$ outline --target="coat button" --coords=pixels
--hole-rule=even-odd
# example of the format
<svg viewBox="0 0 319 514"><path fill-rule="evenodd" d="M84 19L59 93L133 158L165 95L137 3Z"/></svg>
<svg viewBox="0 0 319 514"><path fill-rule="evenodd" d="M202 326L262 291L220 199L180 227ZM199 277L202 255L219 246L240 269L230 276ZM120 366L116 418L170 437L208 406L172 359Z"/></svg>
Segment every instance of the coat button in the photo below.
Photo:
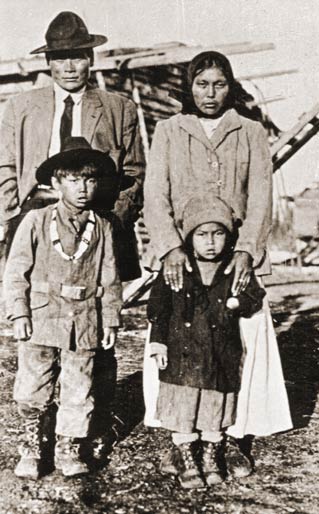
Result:
<svg viewBox="0 0 319 514"><path fill-rule="evenodd" d="M217 167L218 169L219 165L217 161L213 161L215 162L212 162L212 167L216 169Z"/></svg>
<svg viewBox="0 0 319 514"><path fill-rule="evenodd" d="M212 328L215 329L216 327L216 325L214 324L212 324Z"/></svg>
<svg viewBox="0 0 319 514"><path fill-rule="evenodd" d="M222 180L218 180L217 183L218 186L222 186Z"/></svg>
<svg viewBox="0 0 319 514"><path fill-rule="evenodd" d="M185 324L184 324L186 328L187 328L191 327L191 323L189 322L185 322Z"/></svg>
<svg viewBox="0 0 319 514"><path fill-rule="evenodd" d="M218 303L222 303L222 299L220 298L217 299Z"/></svg>
<svg viewBox="0 0 319 514"><path fill-rule="evenodd" d="M75 314L73 312L69 312L68 315L70 317L71 317Z"/></svg>

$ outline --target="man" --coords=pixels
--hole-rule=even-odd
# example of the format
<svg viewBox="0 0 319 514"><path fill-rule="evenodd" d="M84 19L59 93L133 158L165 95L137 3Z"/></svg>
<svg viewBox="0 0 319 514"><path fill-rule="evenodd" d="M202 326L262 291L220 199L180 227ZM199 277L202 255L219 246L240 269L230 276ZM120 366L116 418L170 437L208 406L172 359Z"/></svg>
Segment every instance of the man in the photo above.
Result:
<svg viewBox="0 0 319 514"><path fill-rule="evenodd" d="M46 45L34 50L32 54L45 53L51 72L54 86L30 91L9 99L3 116L0 139L0 238L3 242L2 253L8 253L15 229L27 211L57 200L48 191L38 188L35 174L39 165L49 157L60 152L67 136L84 137L94 150L107 152L114 161L119 175L119 194L112 213L114 248L121 281L131 280L140 276L140 271L134 225L142 205L142 186L144 174L144 160L139 135L135 105L125 97L96 89L89 84L90 67L93 63L93 48L106 42L106 36L90 34L82 19L72 12L61 12L50 24L46 33ZM110 392L115 383L116 367L113 350L100 353L95 360L95 380L94 389L97 418L93 423L92 436L102 435L108 420L109 412L107 403L111 403L112 399ZM100 190L99 213L103 215L103 189Z"/></svg>
<svg viewBox="0 0 319 514"><path fill-rule="evenodd" d="M39 198L43 198L44 193L38 190L35 175L36 169L46 158L59 152L63 146L63 140L68 136L83 136L91 145L93 149L108 152L115 162L121 181L125 180L128 187L120 192L113 211L113 220L115 228L115 243L121 280L131 280L138 277L140 273L134 229L134 224L142 205L142 186L144 170L144 161L137 124L136 110L133 102L121 96L93 88L89 83L90 67L93 63L93 48L106 42L106 36L89 34L88 30L82 19L74 13L66 11L59 14L50 24L45 36L47 44L31 52L33 54L45 53L53 81L53 87L31 90L8 100L4 114L0 137L0 237L9 247L15 228L26 211L39 206ZM103 197L99 203L103 211Z"/></svg>

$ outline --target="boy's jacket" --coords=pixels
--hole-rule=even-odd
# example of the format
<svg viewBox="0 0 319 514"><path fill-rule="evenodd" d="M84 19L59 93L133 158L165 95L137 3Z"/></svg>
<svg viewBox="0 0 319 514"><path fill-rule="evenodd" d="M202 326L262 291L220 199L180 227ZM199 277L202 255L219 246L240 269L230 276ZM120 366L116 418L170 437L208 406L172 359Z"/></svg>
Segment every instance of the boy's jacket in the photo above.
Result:
<svg viewBox="0 0 319 514"><path fill-rule="evenodd" d="M77 260L70 261L63 259L53 246L50 235L50 227L54 205L42 209L30 211L21 222L14 238L4 274L4 296L8 318L13 320L25 316L31 317L33 332L30 340L32 343L70 349L71 336L74 330L76 349L94 349L99 347L103 334L103 326L119 326L119 314L121 307L121 288L115 264L111 226L109 222L96 215L94 228L89 246L83 255ZM79 234L73 224L70 210L60 201L57 205L57 226L63 249L68 255L73 255L79 245ZM83 229L88 217L88 211L84 211L79 217Z"/></svg>
<svg viewBox="0 0 319 514"><path fill-rule="evenodd" d="M239 380L239 367L242 349L239 331L239 316L248 317L260 310L265 292L258 284L253 274L246 291L238 296L240 307L234 311L226 308L226 301L231 295L231 288L234 274L224 275L225 266L221 264L210 286L203 286L197 266L193 268L193 273L184 272L184 285L182 290L178 292L173 291L165 284L162 271L157 278L152 289L147 309L149 319L152 324L151 337L150 341L166 345L168 350L168 366L166 370L160 372L161 381L177 384L217 390L223 392L230 392L238 390Z"/></svg>

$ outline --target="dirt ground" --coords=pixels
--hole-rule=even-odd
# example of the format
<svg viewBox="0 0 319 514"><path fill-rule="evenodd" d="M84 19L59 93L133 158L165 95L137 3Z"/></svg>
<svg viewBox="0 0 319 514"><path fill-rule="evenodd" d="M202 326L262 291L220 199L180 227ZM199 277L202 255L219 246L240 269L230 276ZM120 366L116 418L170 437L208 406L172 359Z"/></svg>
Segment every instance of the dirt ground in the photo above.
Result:
<svg viewBox="0 0 319 514"><path fill-rule="evenodd" d="M114 427L119 434L119 439L105 465L92 471L89 476L75 479L65 479L55 471L36 482L16 478L13 469L18 459L17 448L20 432L20 426L12 396L12 387L16 366L16 345L12 338L11 327L4 321L2 304L0 310L0 443L0 514L58 514L93 513L127 514L131 513L168 514L190 513L227 514L319 514L319 442L319 272L305 273L279 269L269 281L268 292L271 303L294 425L291 431L265 438L256 438L252 447L257 469L254 475L242 481L226 482L215 488L187 492L180 489L173 477L160 475L158 468L159 460L168 443L168 435L162 430L146 428L143 424L142 378L141 374L146 323L144 307L127 311L117 348L118 368L118 383L114 410L119 419Z"/></svg>

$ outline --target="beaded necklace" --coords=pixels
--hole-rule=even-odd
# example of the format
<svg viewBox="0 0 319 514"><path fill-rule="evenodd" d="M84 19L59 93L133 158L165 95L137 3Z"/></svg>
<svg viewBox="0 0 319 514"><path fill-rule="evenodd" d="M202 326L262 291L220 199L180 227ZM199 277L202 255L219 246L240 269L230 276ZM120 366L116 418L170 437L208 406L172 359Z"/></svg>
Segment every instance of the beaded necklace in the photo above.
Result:
<svg viewBox="0 0 319 514"><path fill-rule="evenodd" d="M57 210L55 207L52 211L52 215L50 227L50 232L51 240L56 250L60 255L64 259L70 261L76 260L80 259L85 252L89 246L94 228L95 224L95 216L92 210L89 211L89 216L83 233L81 237L81 241L77 250L73 255L67 255L63 250L60 238L58 232L56 218Z"/></svg>

